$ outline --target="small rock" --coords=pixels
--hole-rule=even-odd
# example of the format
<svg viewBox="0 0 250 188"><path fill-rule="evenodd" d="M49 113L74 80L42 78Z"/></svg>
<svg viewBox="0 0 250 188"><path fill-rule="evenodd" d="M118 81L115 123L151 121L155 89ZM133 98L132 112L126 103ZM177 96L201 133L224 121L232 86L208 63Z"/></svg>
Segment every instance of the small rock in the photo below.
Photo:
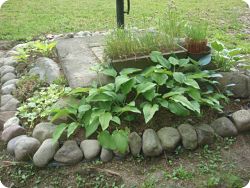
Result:
<svg viewBox="0 0 250 188"><path fill-rule="evenodd" d="M82 141L80 146L83 152L84 156L87 160L90 160L96 158L100 152L101 148L101 147L98 141L96 140L85 140L83 141Z"/></svg>
<svg viewBox="0 0 250 188"><path fill-rule="evenodd" d="M16 144L15 151L14 150L16 160L19 161L26 161L32 159L33 156L38 149L40 145L40 143L37 139L30 137L26 137L28 138L23 138L19 140Z"/></svg>
<svg viewBox="0 0 250 188"><path fill-rule="evenodd" d="M13 79L11 80L10 80L6 82L1 86L4 87L5 87L5 86L13 84L16 85L19 80L20 79Z"/></svg>
<svg viewBox="0 0 250 188"><path fill-rule="evenodd" d="M250 130L250 111L248 110L240 110L236 112L235 111L232 115L232 118L234 122L236 127L239 132L246 131Z"/></svg>
<svg viewBox="0 0 250 188"><path fill-rule="evenodd" d="M22 127L18 125L15 125L11 126L5 129L2 133L2 140L5 142L7 142L13 138L18 136L26 134L25 133L25 129Z"/></svg>
<svg viewBox="0 0 250 188"><path fill-rule="evenodd" d="M60 69L57 63L53 61L54 60L44 57L39 57L36 62L34 67L30 70L29 74L39 75L40 79L45 81L49 83L54 83L52 82L60 77Z"/></svg>
<svg viewBox="0 0 250 188"><path fill-rule="evenodd" d="M161 129L157 132L157 134L161 142L161 144L163 148L163 150L170 151L168 152L174 151L177 146L180 142L181 141L181 137L177 129L176 129L172 127L165 127Z"/></svg>
<svg viewBox="0 0 250 188"><path fill-rule="evenodd" d="M133 156L137 156L139 155L142 148L142 140L140 136L135 132L132 132L129 136L129 138L128 138L130 150Z"/></svg>
<svg viewBox="0 0 250 188"><path fill-rule="evenodd" d="M68 33L66 36L66 38L74 38L74 33Z"/></svg>
<svg viewBox="0 0 250 188"><path fill-rule="evenodd" d="M0 70L0 76L2 76L7 73L15 73L15 68L11 66L7 65L5 65L1 67Z"/></svg>
<svg viewBox="0 0 250 188"><path fill-rule="evenodd" d="M182 143L185 149L192 150L197 148L198 144L197 134L194 128L189 124L183 124L179 126L178 129L180 133L182 139Z"/></svg>
<svg viewBox="0 0 250 188"><path fill-rule="evenodd" d="M14 79L16 79L16 75L13 73L6 73L6 74L2 76L1 81L2 85L3 84L8 81Z"/></svg>
<svg viewBox="0 0 250 188"><path fill-rule="evenodd" d="M16 111L20 103L18 100L13 97L13 98L9 100L6 104L0 107L0 111Z"/></svg>
<svg viewBox="0 0 250 188"><path fill-rule="evenodd" d="M17 119L16 115L15 117L12 117L10 118L5 122L3 128L4 126L4 130L5 129L11 126L15 125L19 125L20 121L18 117Z"/></svg>
<svg viewBox="0 0 250 188"><path fill-rule="evenodd" d="M13 98L15 98L11 95L9 94L7 95L2 95L1 98L1 106L3 106L7 103Z"/></svg>
<svg viewBox="0 0 250 188"><path fill-rule="evenodd" d="M68 140L70 141L66 141L63 145L56 153L54 157L54 161L55 160L62 163L69 164L75 164L81 161L83 157L83 154L81 150L77 144L76 141Z"/></svg>
<svg viewBox="0 0 250 188"><path fill-rule="evenodd" d="M214 132L220 136L225 137L227 137L235 136L239 133L238 132L236 128L230 119L229 119L225 117L222 117L217 119L211 123L211 127L216 131Z"/></svg>
<svg viewBox="0 0 250 188"><path fill-rule="evenodd" d="M19 136L18 136L10 140L7 145L7 151L12 155L14 155L15 147L16 149L16 144L23 138L27 138L27 135L21 135Z"/></svg>
<svg viewBox="0 0 250 188"><path fill-rule="evenodd" d="M35 165L36 166L40 167L44 167L48 164L51 159L53 159L54 155L59 147L59 143L57 142L53 143L55 142L51 139L46 139L42 144L39 149L38 149L33 157L33 161Z"/></svg>
<svg viewBox="0 0 250 188"><path fill-rule="evenodd" d="M198 138L198 145L200 146L208 144L212 144L214 142L215 134L213 128L206 124L204 124L196 128L196 130Z"/></svg>
<svg viewBox="0 0 250 188"><path fill-rule="evenodd" d="M15 116L16 112L17 111L6 111L4 112L0 112L0 130L2 130L5 122L10 118Z"/></svg>
<svg viewBox="0 0 250 188"><path fill-rule="evenodd" d="M15 56L19 54L17 51L11 50L7 52L5 56L6 57L10 57Z"/></svg>
<svg viewBox="0 0 250 188"><path fill-rule="evenodd" d="M142 143L143 141L142 148L143 152L145 156L151 156L151 157L160 155L162 152L162 147L159 139L156 133L153 129L146 129L143 134L143 136Z"/></svg>
<svg viewBox="0 0 250 188"><path fill-rule="evenodd" d="M106 162L111 161L113 157L113 152L110 150L103 148L102 148L100 157L101 161Z"/></svg>
<svg viewBox="0 0 250 188"><path fill-rule="evenodd" d="M2 85L1 92L4 96L5 95L12 94L15 90L16 92L16 86L13 84L9 84L11 85L3 86Z"/></svg>
<svg viewBox="0 0 250 188"><path fill-rule="evenodd" d="M17 62L15 57L11 56L4 58L4 65L15 66L17 65Z"/></svg>
<svg viewBox="0 0 250 188"><path fill-rule="evenodd" d="M49 138L52 138L53 136L54 131L56 127L56 126L51 123L47 122L42 122L38 124L37 124L33 131L32 136L37 139L42 143L45 140Z"/></svg>

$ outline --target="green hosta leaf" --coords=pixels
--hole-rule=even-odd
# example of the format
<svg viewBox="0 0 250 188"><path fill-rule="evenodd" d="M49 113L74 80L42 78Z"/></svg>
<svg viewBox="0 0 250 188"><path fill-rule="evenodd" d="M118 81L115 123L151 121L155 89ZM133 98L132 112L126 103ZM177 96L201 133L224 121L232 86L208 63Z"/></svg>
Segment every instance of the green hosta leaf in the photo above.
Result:
<svg viewBox="0 0 250 188"><path fill-rule="evenodd" d="M193 79L187 79L183 82L187 85L193 87L197 89L200 89L199 84Z"/></svg>
<svg viewBox="0 0 250 188"><path fill-rule="evenodd" d="M200 114L200 106L199 102L195 101L190 101L196 111L196 112Z"/></svg>
<svg viewBox="0 0 250 188"><path fill-rule="evenodd" d="M142 93L144 93L150 90L156 86L157 85L151 82L144 82L142 83L136 86L138 87L136 87L137 93L138 95Z"/></svg>
<svg viewBox="0 0 250 188"><path fill-rule="evenodd" d="M184 94L187 90L187 88L180 87L178 88L174 89L176 88L173 89L169 92L163 95L163 98L168 98L175 95L180 95Z"/></svg>
<svg viewBox="0 0 250 188"><path fill-rule="evenodd" d="M53 134L53 142L55 142L60 138L64 131L67 127L67 124L63 123L63 124L58 125L55 130Z"/></svg>
<svg viewBox="0 0 250 188"><path fill-rule="evenodd" d="M184 107L180 104L179 103L169 102L169 104L168 109L173 113L179 116L188 116L190 114L189 110Z"/></svg>
<svg viewBox="0 0 250 188"><path fill-rule="evenodd" d="M107 129L109 126L109 124L112 119L112 114L108 112L105 113L100 115L99 117L99 121L101 125L103 131Z"/></svg>
<svg viewBox="0 0 250 188"><path fill-rule="evenodd" d="M103 131L98 135L98 140L103 148L114 150L116 149L116 145L113 139L113 138L107 130Z"/></svg>
<svg viewBox="0 0 250 188"><path fill-rule="evenodd" d="M123 75L116 77L115 81L116 91L116 92L120 89L121 85L131 80L130 79L130 78L124 75Z"/></svg>
<svg viewBox="0 0 250 188"><path fill-rule="evenodd" d="M97 93L93 95L89 95L91 96L87 97L87 101L90 102L102 102L113 101L113 96L107 95L107 94L103 92L104 93Z"/></svg>
<svg viewBox="0 0 250 188"><path fill-rule="evenodd" d="M105 69L101 72L104 74L108 76L114 77L114 79L117 75L117 73L114 68L107 68L109 69Z"/></svg>
<svg viewBox="0 0 250 188"><path fill-rule="evenodd" d="M120 88L123 94L128 94L130 91L131 93L131 91L134 86L136 81L134 80L136 79L132 79L122 85L122 87Z"/></svg>
<svg viewBox="0 0 250 188"><path fill-rule="evenodd" d="M128 112L141 113L141 112L137 107L133 106L125 105L127 106L121 107L116 107L114 108L114 112L121 113Z"/></svg>
<svg viewBox="0 0 250 188"><path fill-rule="evenodd" d="M134 73L140 72L141 70L142 69L132 68L125 68L127 69L123 69L120 73L120 75L128 75Z"/></svg>
<svg viewBox="0 0 250 188"><path fill-rule="evenodd" d="M86 93L89 92L90 88L76 88L72 90L69 94L70 95L82 93Z"/></svg>
<svg viewBox="0 0 250 188"><path fill-rule="evenodd" d="M158 51L152 51L150 55L151 60L156 63L158 62L158 57L163 55L162 54L162 53Z"/></svg>
<svg viewBox="0 0 250 188"><path fill-rule="evenodd" d="M55 112L56 112L55 116L54 114L51 120L51 122L53 122L58 119L62 117L65 117L70 116L70 111L69 113L68 109L55 109L57 110L53 110L52 113Z"/></svg>
<svg viewBox="0 0 250 188"><path fill-rule="evenodd" d="M68 138L74 133L77 128L78 128L79 124L75 122L72 122L68 127L67 132L67 136Z"/></svg>
<svg viewBox="0 0 250 188"><path fill-rule="evenodd" d="M182 72L174 72L173 75L174 79L178 82L180 83L184 83L186 79L185 73L184 75Z"/></svg>
<svg viewBox="0 0 250 188"><path fill-rule="evenodd" d="M159 109L159 105L157 104L153 104L153 105L149 103L145 103L143 107L143 111L145 122L147 123L152 119L154 115Z"/></svg>
<svg viewBox="0 0 250 188"><path fill-rule="evenodd" d="M119 117L117 116L113 116L111 121L112 121L119 125L121 124L121 121Z"/></svg>
<svg viewBox="0 0 250 188"><path fill-rule="evenodd" d="M113 83L109 83L111 84L108 84L104 86L101 87L101 89L108 91L113 91L115 87L115 84Z"/></svg>
<svg viewBox="0 0 250 188"><path fill-rule="evenodd" d="M185 67L189 66L189 64L190 60L188 59L180 59L179 62L179 66L181 67Z"/></svg>
<svg viewBox="0 0 250 188"><path fill-rule="evenodd" d="M200 109L196 109L192 104L185 96L181 95L175 95L170 98L170 99L174 101L175 102L180 103L185 107L193 111L195 111L199 113L200 111Z"/></svg>
<svg viewBox="0 0 250 188"><path fill-rule="evenodd" d="M242 49L240 48L235 48L237 49L233 49L229 51L229 54L231 57L241 54Z"/></svg>
<svg viewBox="0 0 250 188"><path fill-rule="evenodd" d="M95 133L98 128L99 124L99 120L100 119L96 118L90 123L85 125L86 134L85 132L86 136L86 138L87 138L93 134L94 133Z"/></svg>
<svg viewBox="0 0 250 188"><path fill-rule="evenodd" d="M157 100L158 104L159 104L163 107L165 108L169 108L169 102L167 100L160 98L155 99Z"/></svg>
<svg viewBox="0 0 250 188"><path fill-rule="evenodd" d="M208 72L204 71L197 73L188 75L187 78L190 79L198 79L205 78L209 77L209 76Z"/></svg>
<svg viewBox="0 0 250 188"><path fill-rule="evenodd" d="M154 89L152 89L148 91L144 93L143 92L143 96L149 101L151 101L158 96L160 95L154 91L156 90Z"/></svg>
<svg viewBox="0 0 250 188"><path fill-rule="evenodd" d="M78 112L80 113L84 113L92 108L91 107L90 105L81 105L80 107L79 105Z"/></svg>
<svg viewBox="0 0 250 188"><path fill-rule="evenodd" d="M116 146L116 150L117 150L122 153L125 153L127 151L128 147L128 133L124 132L126 131L121 130L117 130L113 132L112 135L113 140Z"/></svg>
<svg viewBox="0 0 250 188"><path fill-rule="evenodd" d="M217 51L219 52L223 50L224 48L225 50L225 47L222 43L218 41L215 41L211 43L212 48Z"/></svg>
<svg viewBox="0 0 250 188"><path fill-rule="evenodd" d="M200 93L201 95L200 91L194 88L189 88L188 92L187 93L190 97L197 101L198 101L202 98L201 97Z"/></svg>
<svg viewBox="0 0 250 188"><path fill-rule="evenodd" d="M152 73L151 76L152 80L154 80L158 85L162 85L165 84L168 78L169 77L165 74L157 73Z"/></svg>
<svg viewBox="0 0 250 188"><path fill-rule="evenodd" d="M178 65L179 65L179 60L173 57L171 57L168 59L171 64L175 66Z"/></svg>

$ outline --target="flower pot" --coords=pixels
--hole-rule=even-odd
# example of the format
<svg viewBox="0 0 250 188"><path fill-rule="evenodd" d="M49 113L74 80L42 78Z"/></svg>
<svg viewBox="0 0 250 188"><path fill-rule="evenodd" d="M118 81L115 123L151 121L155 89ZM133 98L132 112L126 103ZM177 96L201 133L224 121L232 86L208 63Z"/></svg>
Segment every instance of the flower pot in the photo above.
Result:
<svg viewBox="0 0 250 188"><path fill-rule="evenodd" d="M196 53L188 52L188 57L189 57L194 60L197 61L198 61L203 57L207 55L211 54L211 47L207 46L206 47L203 51L202 51L198 53Z"/></svg>
<svg viewBox="0 0 250 188"><path fill-rule="evenodd" d="M202 40L198 41L187 38L185 41L186 45L186 47L189 53L201 53L205 51L206 51L207 43L207 39Z"/></svg>

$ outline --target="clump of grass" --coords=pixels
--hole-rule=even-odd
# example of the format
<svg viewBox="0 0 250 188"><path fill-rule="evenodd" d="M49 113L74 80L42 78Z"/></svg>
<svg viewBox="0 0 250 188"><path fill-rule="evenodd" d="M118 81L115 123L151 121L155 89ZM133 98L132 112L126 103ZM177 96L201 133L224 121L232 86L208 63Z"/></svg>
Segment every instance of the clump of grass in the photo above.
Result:
<svg viewBox="0 0 250 188"><path fill-rule="evenodd" d="M189 40L196 41L202 41L207 39L208 23L204 21L201 21L197 23L190 23L186 24L185 28L185 32L186 36Z"/></svg>

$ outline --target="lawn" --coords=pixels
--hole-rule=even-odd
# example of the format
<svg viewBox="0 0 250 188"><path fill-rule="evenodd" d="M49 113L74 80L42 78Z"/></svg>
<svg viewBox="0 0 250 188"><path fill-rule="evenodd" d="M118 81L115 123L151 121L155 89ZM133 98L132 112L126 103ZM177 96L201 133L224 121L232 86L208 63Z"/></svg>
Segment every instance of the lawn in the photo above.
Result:
<svg viewBox="0 0 250 188"><path fill-rule="evenodd" d="M53 33L60 33L75 32L83 30L88 30L92 31L101 30L107 30L116 27L115 10L115 0L80 0L37 0L33 1L29 0L10 0L5 3L0 11L0 40L22 40L31 39L42 34ZM176 0L176 6L180 12L181 16L186 20L201 18L206 18L210 24L210 39L216 38L225 42L232 46L237 45L244 48L247 53L250 51L249 41L244 39L248 39L246 29L248 23L245 22L246 19L240 19L247 11L246 5L243 1L235 0L229 0L225 1L217 0L213 0L209 1L205 0L192 0L186 1L180 0ZM132 26L143 28L154 27L161 18L167 6L167 1L163 0L133 0L131 3L131 12L129 16L126 16L126 24Z"/></svg>

